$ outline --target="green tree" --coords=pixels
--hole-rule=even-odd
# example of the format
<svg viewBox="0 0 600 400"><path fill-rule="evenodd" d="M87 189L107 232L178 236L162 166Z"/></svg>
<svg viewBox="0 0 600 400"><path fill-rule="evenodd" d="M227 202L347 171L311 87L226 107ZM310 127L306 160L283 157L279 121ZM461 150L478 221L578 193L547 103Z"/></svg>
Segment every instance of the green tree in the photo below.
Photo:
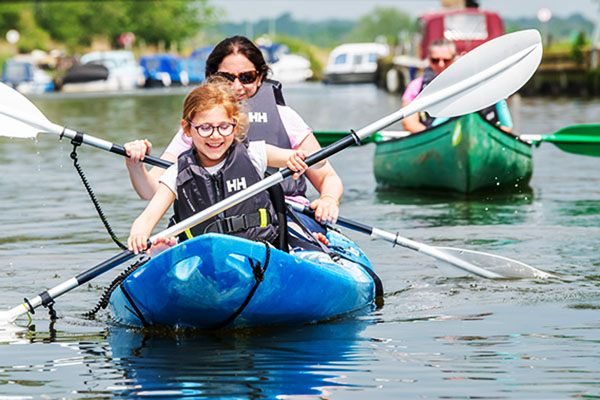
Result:
<svg viewBox="0 0 600 400"><path fill-rule="evenodd" d="M8 30L15 29L20 33L20 39L17 45L20 52L29 52L34 49L44 49L50 40L48 33L38 26L35 20L32 5L12 4L4 4L0 10L0 33L2 38L4 38Z"/></svg>
<svg viewBox="0 0 600 400"><path fill-rule="evenodd" d="M161 41L168 42L181 43L186 39L195 35L214 14L214 8L208 5L206 0L183 0L161 1L157 0L139 1L122 1L58 1L11 3L3 5L0 9L0 30L4 33L9 29L19 29L24 39L35 36L35 47L44 48L39 42L48 42L50 38L57 42L64 43L70 50L79 50L90 45L96 37L106 37L113 45L117 45L121 33L131 31L139 39L151 44L157 44Z"/></svg>
<svg viewBox="0 0 600 400"><path fill-rule="evenodd" d="M582 32L578 32L575 36L571 44L571 56L574 61L579 65L583 63L584 56L583 53L583 48L586 43L585 34Z"/></svg>
<svg viewBox="0 0 600 400"><path fill-rule="evenodd" d="M36 4L35 9L36 19L39 25L48 32L53 39L66 45L72 50L89 46L95 37L104 36L113 39L116 30L121 30L117 27L124 25L126 21L125 10L121 2L45 2Z"/></svg>
<svg viewBox="0 0 600 400"><path fill-rule="evenodd" d="M374 41L379 36L385 36L388 43L397 43L399 32L403 31L412 33L418 31L418 25L416 21L413 21L409 15L395 8L376 7L374 11L360 18L353 30L350 33L350 38L355 41L368 42Z"/></svg>
<svg viewBox="0 0 600 400"><path fill-rule="evenodd" d="M207 5L206 0L198 1L155 1L148 2L127 2L126 10L127 18L126 30L133 32L148 43L157 45L160 41L169 42L177 42L180 46L184 39L195 36L202 27L211 19L215 12L214 8Z"/></svg>

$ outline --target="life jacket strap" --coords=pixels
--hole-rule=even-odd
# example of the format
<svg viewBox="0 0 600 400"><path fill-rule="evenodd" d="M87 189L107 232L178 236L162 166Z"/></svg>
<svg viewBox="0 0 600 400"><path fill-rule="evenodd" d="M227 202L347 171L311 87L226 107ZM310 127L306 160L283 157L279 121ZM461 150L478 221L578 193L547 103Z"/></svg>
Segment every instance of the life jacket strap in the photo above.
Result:
<svg viewBox="0 0 600 400"><path fill-rule="evenodd" d="M269 214L266 209L262 208L255 213L238 215L219 219L207 226L204 233L216 232L217 233L229 234L238 232L252 228L258 227L262 228L268 226L272 222Z"/></svg>

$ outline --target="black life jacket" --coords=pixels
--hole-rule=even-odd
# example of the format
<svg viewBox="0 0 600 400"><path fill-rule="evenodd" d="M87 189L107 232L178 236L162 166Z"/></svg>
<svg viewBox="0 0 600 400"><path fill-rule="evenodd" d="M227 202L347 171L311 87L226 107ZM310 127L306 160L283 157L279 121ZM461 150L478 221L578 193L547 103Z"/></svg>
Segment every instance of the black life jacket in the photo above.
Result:
<svg viewBox="0 0 600 400"><path fill-rule="evenodd" d="M496 109L496 105L494 104L481 110L477 111L482 117L482 118L494 126L498 126L500 123ZM429 66L424 71L423 78L423 82L421 87L420 92L424 90L427 85L437 76ZM428 114L428 113L424 111L419 113L420 121L422 123L426 126L426 130L427 129L431 128L435 118Z"/></svg>
<svg viewBox="0 0 600 400"><path fill-rule="evenodd" d="M285 105L281 89L281 83L273 80L266 79L262 82L255 95L243 102L249 108L247 109L250 126L247 135L251 141L263 140L267 143L281 148L288 149L292 148L289 138L279 114L277 105ZM281 183L285 195L290 196L305 196L307 187L305 176L302 174L298 180L287 179ZM268 169L271 173L277 169Z"/></svg>
<svg viewBox="0 0 600 400"><path fill-rule="evenodd" d="M484 120L496 127L500 127L500 121L498 115L497 109L496 108L496 104L487 107L479 111L478 112Z"/></svg>
<svg viewBox="0 0 600 400"><path fill-rule="evenodd" d="M174 204L175 214L175 221L179 222L220 201L248 187L262 179L249 157L247 149L247 141L239 144L234 143L228 151L224 166L216 173L211 175L196 160L196 149L191 149L183 153L178 157L177 194L177 200ZM278 236L278 224L276 214L267 191L258 194L195 226L180 235L180 241L198 235L209 232L227 233L253 240L261 239L271 242Z"/></svg>
<svg viewBox="0 0 600 400"><path fill-rule="evenodd" d="M433 79L437 76L430 67L426 67L424 71L423 76L423 80L421 88L419 92L423 91L428 84L430 84ZM427 112L423 111L419 113L420 122L424 124L428 130L432 125L435 118L430 115Z"/></svg>

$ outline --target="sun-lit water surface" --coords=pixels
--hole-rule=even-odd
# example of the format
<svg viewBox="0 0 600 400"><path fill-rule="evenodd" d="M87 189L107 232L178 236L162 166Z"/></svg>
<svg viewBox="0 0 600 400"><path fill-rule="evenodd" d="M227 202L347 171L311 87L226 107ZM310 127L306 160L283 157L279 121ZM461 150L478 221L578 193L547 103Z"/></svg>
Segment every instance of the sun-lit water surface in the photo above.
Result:
<svg viewBox="0 0 600 400"><path fill-rule="evenodd" d="M534 175L529 187L512 194L477 195L469 198L377 190L372 173L373 144L346 150L330 159L346 185L341 215L430 245L466 248L507 256L560 275L560 279L495 281L472 277L452 277L446 266L424 255L348 231L366 252L384 283L385 303L327 323L306 326L213 333L155 331L143 333L113 325L105 310L93 321L80 315L93 307L118 270L109 272L58 299L55 307L60 318L51 325L45 308L37 311L28 330L0 326L0 398L301 398L443 398L447 399L600 398L600 322L598 311L600 307L600 190L599 159L568 154L546 143L534 149ZM0 305L4 310L101 262L119 251L108 237L76 173L69 155L72 147L68 141L41 134L34 140L0 138L1 190L0 213L4 227L0 236ZM118 143L145 136L154 142L156 155L161 153L177 127L185 90L159 91L154 89L131 96L68 96L57 94L32 99L51 121ZM313 128L321 130L356 130L400 108L400 99L368 85L334 87L308 84L286 87L286 99ZM145 206L132 189L121 157L86 146L78 148L79 159L115 231L124 241L132 221ZM524 98L514 114L520 133L549 134L569 125L598 122L599 100ZM18 325L28 325L26 317Z"/></svg>

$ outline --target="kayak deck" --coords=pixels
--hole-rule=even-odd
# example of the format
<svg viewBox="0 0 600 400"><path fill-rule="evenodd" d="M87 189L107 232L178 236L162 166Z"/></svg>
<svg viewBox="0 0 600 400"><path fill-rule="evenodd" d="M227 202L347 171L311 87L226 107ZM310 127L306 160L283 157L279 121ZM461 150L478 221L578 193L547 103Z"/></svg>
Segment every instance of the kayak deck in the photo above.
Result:
<svg viewBox="0 0 600 400"><path fill-rule="evenodd" d="M361 265L371 268L368 260L362 251L341 234L330 230L328 237L332 245L346 250L343 257L334 262L327 254L317 251L300 251L294 255L251 241L228 235L208 234L186 241L160 254L134 271L113 293L110 299L111 309L115 320L125 325L140 326L153 325L210 329L225 327L300 324L319 321L359 309L373 302L375 293L374 281ZM264 278L251 293L257 282L252 265L266 267ZM230 321L246 301L241 313Z"/></svg>

